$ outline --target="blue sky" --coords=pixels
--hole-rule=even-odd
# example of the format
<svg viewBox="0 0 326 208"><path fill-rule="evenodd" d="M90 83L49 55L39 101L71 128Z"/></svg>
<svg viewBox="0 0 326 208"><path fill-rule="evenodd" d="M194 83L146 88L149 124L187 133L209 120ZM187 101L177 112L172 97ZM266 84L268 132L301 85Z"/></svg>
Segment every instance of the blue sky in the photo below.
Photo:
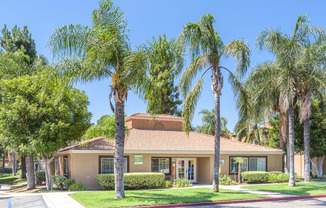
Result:
<svg viewBox="0 0 326 208"><path fill-rule="evenodd" d="M306 14L315 25L326 28L326 2L314 0L308 2L301 0L282 1L276 0L272 1L262 0L235 1L203 0L167 0L163 1L143 0L114 0L114 4L124 10L130 31L130 40L133 47L144 43L152 38L164 33L170 38L177 37L186 23L195 22L204 14L209 13L214 15L216 20L216 28L225 44L235 39L242 39L247 40L252 52L250 71L259 63L273 58L270 54L258 51L255 46L255 38L263 29L273 27L280 27L283 32L290 33L299 14ZM49 60L53 60L47 45L50 36L56 28L65 24L73 24L90 25L91 13L97 6L98 0L58 0L54 1L34 0L30 1L16 0L0 0L0 28L5 24L11 29L16 24L20 27L27 25L36 43L37 53L45 55ZM112 114L108 102L110 80L75 86L85 91L89 98L90 104L89 109L93 114L93 123L103 115ZM221 115L228 119L228 128L232 130L238 119L233 93L230 86L227 82L227 74L224 74L225 80L221 100ZM194 126L202 124L197 112L204 108L213 109L214 101L210 86L210 74L204 76L204 87L192 122ZM134 113L146 111L146 102L130 91L126 106L126 113L129 115ZM222 65L232 70L235 66L232 60L222 60ZM189 58L185 64L189 64Z"/></svg>

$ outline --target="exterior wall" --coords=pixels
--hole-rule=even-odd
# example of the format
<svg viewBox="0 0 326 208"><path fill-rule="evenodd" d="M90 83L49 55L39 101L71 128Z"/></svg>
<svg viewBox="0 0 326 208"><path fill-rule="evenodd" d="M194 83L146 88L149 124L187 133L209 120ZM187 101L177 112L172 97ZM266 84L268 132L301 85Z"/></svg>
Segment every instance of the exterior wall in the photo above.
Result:
<svg viewBox="0 0 326 208"><path fill-rule="evenodd" d="M68 154L64 155L62 155L58 156L59 162L59 169L58 174L55 170L55 161L56 159L53 160L54 166L53 164L54 169L53 172L54 170L54 175L58 175L63 176L64 174L64 165L63 160L64 162L64 157L68 157L68 177L71 178L72 168L71 166L72 162L71 157L72 159L72 155Z"/></svg>
<svg viewBox="0 0 326 208"><path fill-rule="evenodd" d="M214 166L213 155L206 154L198 155L187 155L173 154L169 155L163 154L126 154L129 159L128 167L129 165L129 172L151 172L151 157L171 157L171 167L170 174L165 176L170 179L175 179L174 168L175 162L174 158L196 158L196 175L197 183L201 183L210 184L213 179L213 168ZM99 156L113 156L113 154L95 153L76 153L68 156L68 161L70 177L75 179L77 183L78 181L86 185L90 189L99 189L96 179L96 175L99 174L99 168L100 163L99 160ZM282 155L267 155L267 166L267 171L281 171L282 161ZM224 160L224 165L221 169L221 174L229 175L229 164L230 156L246 156L244 155L221 155L220 158ZM143 164L134 164L135 155L142 155L143 160ZM60 166L63 175L63 163ZM266 156L266 155L256 155L259 156ZM63 157L61 156L62 159L59 161L63 161Z"/></svg>
<svg viewBox="0 0 326 208"><path fill-rule="evenodd" d="M209 184L212 182L212 177L213 175L211 174L213 171L210 163L212 158L208 157L203 157L201 158L197 158L197 181L198 183Z"/></svg>
<svg viewBox="0 0 326 208"><path fill-rule="evenodd" d="M294 159L294 165L295 173L301 178L305 177L304 176L304 156L303 152L301 153L299 153L295 154Z"/></svg>

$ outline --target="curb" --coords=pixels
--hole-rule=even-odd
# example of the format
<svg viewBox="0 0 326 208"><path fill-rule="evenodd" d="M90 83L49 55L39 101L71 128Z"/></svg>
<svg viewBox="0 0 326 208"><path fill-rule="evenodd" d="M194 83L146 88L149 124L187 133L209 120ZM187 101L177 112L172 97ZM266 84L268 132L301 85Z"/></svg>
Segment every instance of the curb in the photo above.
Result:
<svg viewBox="0 0 326 208"><path fill-rule="evenodd" d="M326 197L326 195L307 195L305 196L301 196L285 197L267 198L253 199L235 200L225 201L205 202L190 203L174 204L163 205L145 206L140 206L137 208L148 208L153 207L157 208L176 207L182 207L199 206L212 205L231 204L243 203L258 202L276 201L295 200L303 199L318 198L322 198Z"/></svg>

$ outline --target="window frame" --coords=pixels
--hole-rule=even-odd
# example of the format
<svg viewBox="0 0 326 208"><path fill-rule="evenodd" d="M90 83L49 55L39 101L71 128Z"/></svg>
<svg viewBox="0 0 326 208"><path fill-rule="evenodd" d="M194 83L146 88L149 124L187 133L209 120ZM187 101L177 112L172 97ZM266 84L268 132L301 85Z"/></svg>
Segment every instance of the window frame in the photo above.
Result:
<svg viewBox="0 0 326 208"><path fill-rule="evenodd" d="M169 173L163 173L166 175L171 175L172 158L170 157L151 157L151 172L153 172L152 169L152 159L169 159Z"/></svg>
<svg viewBox="0 0 326 208"><path fill-rule="evenodd" d="M58 175L60 174L59 161L59 157L55 157L55 174Z"/></svg>
<svg viewBox="0 0 326 208"><path fill-rule="evenodd" d="M98 169L98 173L101 174L102 170L101 170L102 168L101 163L102 159L109 158L114 159L114 156L111 156L101 155L97 158L99 158L98 161L98 166L99 164ZM129 156L125 156L123 157L127 159L127 172L130 172L129 167L130 169L129 160Z"/></svg>
<svg viewBox="0 0 326 208"><path fill-rule="evenodd" d="M64 156L63 159L63 175L69 177L69 165L68 156ZM65 159L67 162L67 173L65 173Z"/></svg>
<svg viewBox="0 0 326 208"><path fill-rule="evenodd" d="M249 170L250 164L250 158L265 158L266 163L265 164L266 173L268 170L268 156L229 156L229 175L233 175L238 174L238 172L232 173L231 170L231 159L236 157L240 157L247 158L248 160L248 171L251 171Z"/></svg>

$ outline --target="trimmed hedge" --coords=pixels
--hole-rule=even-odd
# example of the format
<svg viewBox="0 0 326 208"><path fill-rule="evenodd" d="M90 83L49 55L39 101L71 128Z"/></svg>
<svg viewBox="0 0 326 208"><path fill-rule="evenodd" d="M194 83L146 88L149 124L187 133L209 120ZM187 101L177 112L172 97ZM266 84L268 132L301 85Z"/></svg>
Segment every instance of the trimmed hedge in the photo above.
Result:
<svg viewBox="0 0 326 208"><path fill-rule="evenodd" d="M149 172L147 173L125 173L124 176L124 183L125 189L144 189L157 188L162 187L163 182L165 178L165 174L161 173L155 173ZM98 174L97 177L97 183L104 189L113 190L115 186L114 181L114 174Z"/></svg>
<svg viewBox="0 0 326 208"><path fill-rule="evenodd" d="M46 182L46 180L45 171L35 171L36 183L36 184L40 185L44 182Z"/></svg>
<svg viewBox="0 0 326 208"><path fill-rule="evenodd" d="M243 182L250 183L267 183L268 181L269 173L265 171L245 171L247 172L242 172L241 174Z"/></svg>

